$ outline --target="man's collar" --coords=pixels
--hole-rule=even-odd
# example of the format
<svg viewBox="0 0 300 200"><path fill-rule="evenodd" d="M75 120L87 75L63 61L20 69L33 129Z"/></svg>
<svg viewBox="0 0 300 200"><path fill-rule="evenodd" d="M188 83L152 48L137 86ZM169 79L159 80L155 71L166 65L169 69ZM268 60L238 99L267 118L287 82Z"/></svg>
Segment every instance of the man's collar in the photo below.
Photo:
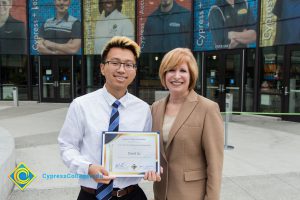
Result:
<svg viewBox="0 0 300 200"><path fill-rule="evenodd" d="M109 15L105 17L105 10L104 12L103 10L102 17L105 18L105 20L113 19L117 18L115 17L118 16L120 12L116 9L112 11Z"/></svg>
<svg viewBox="0 0 300 200"><path fill-rule="evenodd" d="M104 97L108 104L111 105L117 100L112 94L108 92L107 88L106 88L104 84L103 89L104 93ZM119 99L118 99L121 104L119 105L126 107L127 103L127 100L129 96L128 90L127 90L125 95Z"/></svg>
<svg viewBox="0 0 300 200"><path fill-rule="evenodd" d="M64 16L61 21L68 21L69 15L68 11ZM54 16L53 21L56 21L57 19L56 14L55 17Z"/></svg>

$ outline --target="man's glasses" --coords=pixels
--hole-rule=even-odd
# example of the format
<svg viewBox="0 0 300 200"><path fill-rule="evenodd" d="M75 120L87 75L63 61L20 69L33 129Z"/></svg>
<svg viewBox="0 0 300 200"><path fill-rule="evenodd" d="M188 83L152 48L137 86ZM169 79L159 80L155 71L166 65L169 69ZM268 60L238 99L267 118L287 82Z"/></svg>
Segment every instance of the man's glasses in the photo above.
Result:
<svg viewBox="0 0 300 200"><path fill-rule="evenodd" d="M136 68L136 64L130 63L125 63L118 61L107 61L103 64L107 64L111 67L116 68L114 69L118 69L122 66L120 65L123 65L124 69L130 71L130 70L134 70Z"/></svg>

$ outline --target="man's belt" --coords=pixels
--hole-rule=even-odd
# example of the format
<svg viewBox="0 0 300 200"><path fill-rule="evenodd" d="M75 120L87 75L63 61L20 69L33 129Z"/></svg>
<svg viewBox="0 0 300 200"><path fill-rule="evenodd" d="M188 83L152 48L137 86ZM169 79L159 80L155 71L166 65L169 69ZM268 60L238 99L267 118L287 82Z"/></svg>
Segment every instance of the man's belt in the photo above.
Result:
<svg viewBox="0 0 300 200"><path fill-rule="evenodd" d="M138 187L137 183L136 185L131 185L122 189L118 188L114 188L112 192L112 196L118 197L122 197L132 192L137 188L138 188ZM96 189L89 188L87 187L81 186L81 189L88 193L95 195L96 193Z"/></svg>

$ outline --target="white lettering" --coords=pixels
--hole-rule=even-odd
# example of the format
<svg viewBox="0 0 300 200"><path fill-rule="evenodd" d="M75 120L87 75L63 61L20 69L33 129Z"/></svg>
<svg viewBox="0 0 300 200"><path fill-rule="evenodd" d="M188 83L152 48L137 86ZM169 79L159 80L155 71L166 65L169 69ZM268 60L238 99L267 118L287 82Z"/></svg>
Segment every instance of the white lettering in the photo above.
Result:
<svg viewBox="0 0 300 200"><path fill-rule="evenodd" d="M264 23L265 25L265 29L263 29L263 38L261 39L266 40L270 40L274 32L273 27L273 26L275 22L273 20L273 14L272 12L274 4L273 6L273 0L267 0L266 5L265 3L266 9L265 7L266 11L266 15L264 21L265 19Z"/></svg>
<svg viewBox="0 0 300 200"><path fill-rule="evenodd" d="M143 34L144 34L145 19L143 15L144 15L145 7L145 2L144 0L140 0L139 3L140 3L139 6L140 7L139 14L140 14L139 17L139 38L138 38L141 49L142 48L144 47L145 43Z"/></svg>
<svg viewBox="0 0 300 200"><path fill-rule="evenodd" d="M205 34L206 34L205 29L204 11L202 8L202 4L203 3L199 2L199 7L198 5L199 9L198 16L199 20L198 27L199 32L198 33L198 37L196 41L197 45L200 47L202 47L204 45L205 37L206 39Z"/></svg>
<svg viewBox="0 0 300 200"><path fill-rule="evenodd" d="M33 28L32 26L33 36L33 40L32 49L36 51L37 51L37 47L39 36L39 21L37 12L38 14L39 12L39 1L37 0L32 0L32 6L31 10L32 8L31 14L32 12L32 22Z"/></svg>

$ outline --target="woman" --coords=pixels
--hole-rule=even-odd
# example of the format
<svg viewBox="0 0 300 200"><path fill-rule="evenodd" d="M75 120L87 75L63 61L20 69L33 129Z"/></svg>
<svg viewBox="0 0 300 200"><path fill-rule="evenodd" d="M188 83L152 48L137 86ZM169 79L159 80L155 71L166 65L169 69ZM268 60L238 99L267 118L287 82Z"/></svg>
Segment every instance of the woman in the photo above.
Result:
<svg viewBox="0 0 300 200"><path fill-rule="evenodd" d="M160 79L163 86L168 89L170 94L165 98L156 102L152 105L153 131L160 131L161 166L163 167L162 181L158 183L154 183L154 195L156 200L181 200L185 199L192 200L196 199L215 200L219 199L222 175L223 158L224 136L223 121L219 109L218 104L199 95L193 89L195 86L198 75L198 69L196 61L191 51L186 48L176 48L169 52L165 55L160 66L159 73Z"/></svg>

